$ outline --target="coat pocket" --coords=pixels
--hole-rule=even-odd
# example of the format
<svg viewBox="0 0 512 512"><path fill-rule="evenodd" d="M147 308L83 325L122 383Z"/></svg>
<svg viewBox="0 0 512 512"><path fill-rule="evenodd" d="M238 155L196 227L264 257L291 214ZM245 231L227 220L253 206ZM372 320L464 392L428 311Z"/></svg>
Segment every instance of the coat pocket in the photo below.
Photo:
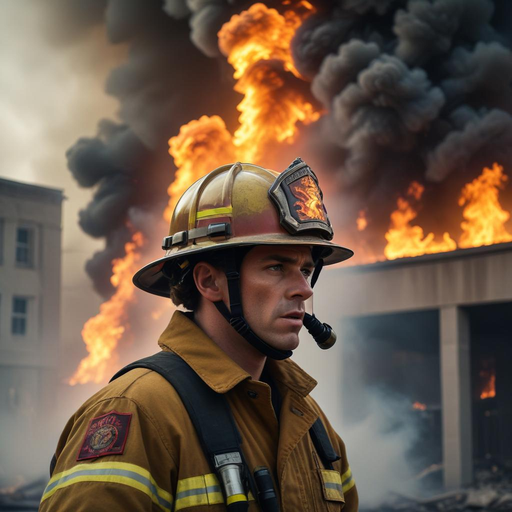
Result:
<svg viewBox="0 0 512 512"><path fill-rule="evenodd" d="M338 471L318 468L317 469L322 488L323 495L325 500L339 503L343 506L345 502L344 494L343 493L341 476Z"/></svg>

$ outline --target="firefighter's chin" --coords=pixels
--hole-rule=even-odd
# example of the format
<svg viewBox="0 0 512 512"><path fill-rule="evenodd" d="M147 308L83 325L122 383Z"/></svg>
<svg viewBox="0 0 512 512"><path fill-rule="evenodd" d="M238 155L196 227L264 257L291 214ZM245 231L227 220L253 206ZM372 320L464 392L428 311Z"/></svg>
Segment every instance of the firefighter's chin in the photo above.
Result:
<svg viewBox="0 0 512 512"><path fill-rule="evenodd" d="M253 327L254 332L263 340L272 347L279 350L295 350L299 344L299 333L303 325L302 319L279 317L274 323L273 328L263 328L262 325Z"/></svg>

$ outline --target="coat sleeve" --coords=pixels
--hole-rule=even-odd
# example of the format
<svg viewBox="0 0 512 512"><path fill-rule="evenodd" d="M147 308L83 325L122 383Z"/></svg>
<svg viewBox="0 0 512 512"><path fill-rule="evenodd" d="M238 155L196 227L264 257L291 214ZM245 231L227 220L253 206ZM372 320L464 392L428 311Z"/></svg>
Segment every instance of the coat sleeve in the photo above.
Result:
<svg viewBox="0 0 512 512"><path fill-rule="evenodd" d="M40 512L54 512L68 510L78 512L94 510L98 512L117 510L137 511L171 511L173 502L171 474L176 474L176 466L173 456L156 423L145 409L133 399L125 397L103 399L71 418L60 438L55 455L56 461L51 478L44 492L40 506Z"/></svg>

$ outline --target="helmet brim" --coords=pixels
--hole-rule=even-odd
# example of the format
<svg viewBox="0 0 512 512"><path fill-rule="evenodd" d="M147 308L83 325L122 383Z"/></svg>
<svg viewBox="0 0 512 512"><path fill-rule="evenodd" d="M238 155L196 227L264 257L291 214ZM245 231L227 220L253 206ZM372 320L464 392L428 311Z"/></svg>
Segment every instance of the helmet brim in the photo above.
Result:
<svg viewBox="0 0 512 512"><path fill-rule="evenodd" d="M298 237L284 234L269 234L265 235L250 236L228 239L223 242L208 240L181 249L173 248L163 257L148 264L142 268L134 275L133 280L134 285L145 292L164 297L170 298L170 281L162 272L165 263L176 258L185 258L190 255L202 253L207 258L209 252L235 247L269 245L304 245L325 248L324 265L332 265L348 259L354 255L353 251L349 249L313 236L302 236Z"/></svg>

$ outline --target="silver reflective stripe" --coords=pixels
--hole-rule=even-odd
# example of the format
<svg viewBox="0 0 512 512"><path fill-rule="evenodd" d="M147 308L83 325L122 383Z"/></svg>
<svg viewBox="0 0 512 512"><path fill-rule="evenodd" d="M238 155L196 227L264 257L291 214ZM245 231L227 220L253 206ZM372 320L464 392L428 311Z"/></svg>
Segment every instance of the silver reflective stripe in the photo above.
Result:
<svg viewBox="0 0 512 512"><path fill-rule="evenodd" d="M188 490L179 492L176 496L176 500L182 499L187 497L192 496L203 494L214 493L220 493L221 491L220 486L212 486L208 487L202 487Z"/></svg>

